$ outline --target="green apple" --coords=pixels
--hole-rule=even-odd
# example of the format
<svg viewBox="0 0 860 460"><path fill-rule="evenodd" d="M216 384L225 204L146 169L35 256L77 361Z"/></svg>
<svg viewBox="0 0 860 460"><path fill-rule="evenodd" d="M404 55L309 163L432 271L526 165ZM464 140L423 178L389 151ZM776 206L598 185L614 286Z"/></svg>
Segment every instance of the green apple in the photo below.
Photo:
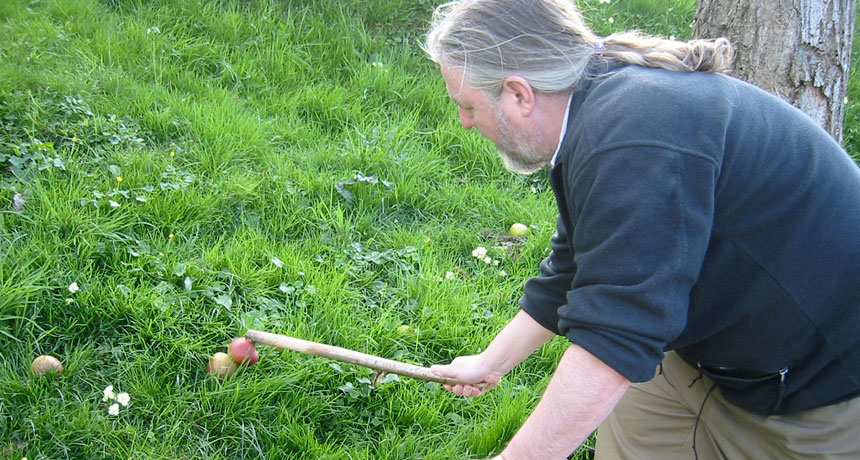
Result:
<svg viewBox="0 0 860 460"><path fill-rule="evenodd" d="M227 353L221 352L216 352L209 360L206 367L207 373L222 378L228 378L233 375L236 369L236 365Z"/></svg>
<svg viewBox="0 0 860 460"><path fill-rule="evenodd" d="M508 234L513 237L517 237L524 236L528 231L528 227L521 223L515 223L511 225L508 231Z"/></svg>
<svg viewBox="0 0 860 460"><path fill-rule="evenodd" d="M59 376L63 373L64 369L62 364L56 357L48 355L40 355L32 362L31 367L33 374L37 377L44 375L55 375Z"/></svg>

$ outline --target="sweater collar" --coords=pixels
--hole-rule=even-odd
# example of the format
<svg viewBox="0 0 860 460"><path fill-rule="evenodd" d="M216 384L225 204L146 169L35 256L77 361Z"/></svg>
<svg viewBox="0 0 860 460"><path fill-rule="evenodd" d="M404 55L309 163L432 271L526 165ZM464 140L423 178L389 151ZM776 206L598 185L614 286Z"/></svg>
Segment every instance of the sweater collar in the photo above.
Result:
<svg viewBox="0 0 860 460"><path fill-rule="evenodd" d="M574 119L576 114L589 92L594 81L620 68L624 65L613 60L607 59L601 56L594 55L590 58L582 77L573 90L569 99L557 147L550 163L550 168L555 167L556 163L562 160L559 156L567 134L570 122Z"/></svg>

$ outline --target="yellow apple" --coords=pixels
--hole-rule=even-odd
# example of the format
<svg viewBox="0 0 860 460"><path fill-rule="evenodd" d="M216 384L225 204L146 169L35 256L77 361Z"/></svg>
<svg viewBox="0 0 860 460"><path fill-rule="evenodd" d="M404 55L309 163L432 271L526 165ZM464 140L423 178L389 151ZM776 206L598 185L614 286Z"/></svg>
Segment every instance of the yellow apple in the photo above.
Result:
<svg viewBox="0 0 860 460"><path fill-rule="evenodd" d="M37 377L44 375L59 375L63 374L64 368L62 364L56 357L48 355L40 355L32 362L31 367L33 374Z"/></svg>
<svg viewBox="0 0 860 460"><path fill-rule="evenodd" d="M222 378L228 378L233 375L236 369L236 365L227 353L221 352L216 352L209 360L206 367L206 371L210 374Z"/></svg>
<svg viewBox="0 0 860 460"><path fill-rule="evenodd" d="M524 236L528 231L528 227L521 223L515 223L511 225L508 231L508 234L513 237L517 237Z"/></svg>

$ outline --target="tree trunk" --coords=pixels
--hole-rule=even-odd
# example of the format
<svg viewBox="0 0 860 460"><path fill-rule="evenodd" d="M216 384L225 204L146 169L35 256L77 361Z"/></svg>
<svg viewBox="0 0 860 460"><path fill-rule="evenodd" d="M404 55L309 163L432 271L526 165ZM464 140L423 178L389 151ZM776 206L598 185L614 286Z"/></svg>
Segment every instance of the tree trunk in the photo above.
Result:
<svg viewBox="0 0 860 460"><path fill-rule="evenodd" d="M857 5L855 0L699 0L693 32L694 37L708 38L727 37L736 48L732 74L771 92L798 107L820 123L837 141L841 142L844 113L844 99L850 74L850 58Z"/></svg>

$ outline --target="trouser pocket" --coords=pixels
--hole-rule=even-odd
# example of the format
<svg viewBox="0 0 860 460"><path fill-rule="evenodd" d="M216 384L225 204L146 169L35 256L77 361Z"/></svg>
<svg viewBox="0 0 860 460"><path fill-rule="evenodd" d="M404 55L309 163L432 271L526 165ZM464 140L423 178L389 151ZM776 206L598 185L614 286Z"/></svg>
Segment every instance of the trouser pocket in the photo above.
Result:
<svg viewBox="0 0 860 460"><path fill-rule="evenodd" d="M784 367L775 371L767 372L757 371L734 367L707 364L699 362L697 365L698 369L718 386L726 399L737 405L757 413L769 414L778 411L783 401L787 375L790 368Z"/></svg>

